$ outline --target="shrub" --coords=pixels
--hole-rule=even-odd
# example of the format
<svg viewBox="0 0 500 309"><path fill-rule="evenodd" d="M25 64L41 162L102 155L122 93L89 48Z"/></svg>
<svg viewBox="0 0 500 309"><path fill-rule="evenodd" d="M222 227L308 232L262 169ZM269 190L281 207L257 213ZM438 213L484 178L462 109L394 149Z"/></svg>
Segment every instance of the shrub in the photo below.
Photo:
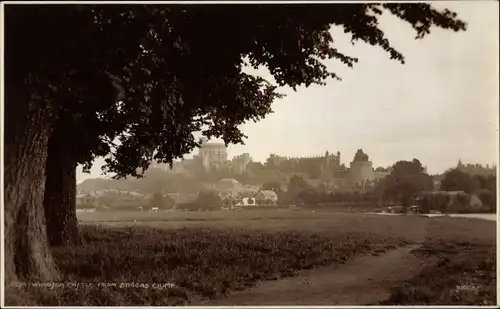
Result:
<svg viewBox="0 0 500 309"><path fill-rule="evenodd" d="M168 195L164 196L163 194L159 193L155 193L149 202L149 208L167 209L171 209L174 207L175 201Z"/></svg>
<svg viewBox="0 0 500 309"><path fill-rule="evenodd" d="M200 193L195 201L190 203L185 203L178 206L178 209L189 210L193 211L200 210L218 210L222 208L223 202L221 198L214 192L208 191L204 192L200 192Z"/></svg>
<svg viewBox="0 0 500 309"><path fill-rule="evenodd" d="M496 211L496 196L492 191L485 189L480 189L477 193L478 198L481 200L482 204L488 208L488 210L492 211Z"/></svg>

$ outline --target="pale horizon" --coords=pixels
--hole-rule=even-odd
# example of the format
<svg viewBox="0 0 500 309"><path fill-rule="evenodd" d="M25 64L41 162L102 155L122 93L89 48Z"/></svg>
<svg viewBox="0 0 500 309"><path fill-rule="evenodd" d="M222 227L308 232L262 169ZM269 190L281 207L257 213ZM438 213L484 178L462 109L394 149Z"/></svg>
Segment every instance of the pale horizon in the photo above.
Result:
<svg viewBox="0 0 500 309"><path fill-rule="evenodd" d="M422 40L414 40L416 34L410 26L387 14L380 20L381 26L394 47L404 54L406 62L405 66L393 60L381 49L361 43L352 46L349 37L336 27L332 30L337 48L348 55L360 58L352 70L336 61L329 61L328 66L344 80L328 80L326 86L301 87L295 92L286 87L281 89L287 96L272 103L274 112L258 123L248 123L240 127L247 137L244 145L230 145L228 149L229 157L248 152L255 161L264 162L270 154L292 157L321 156L327 151L331 153L341 152L342 162L348 165L357 149L361 148L369 155L374 167L387 167L400 160L419 159L431 175L441 173L455 165L460 158L463 163L498 164L498 36L498 2L488 1L462 1L458 2L433 2L433 6L449 8L468 24L467 31L458 33L435 28ZM80 166L77 171L77 182L100 177L103 158L98 158L95 163L90 174L83 173ZM258 70L256 74L263 75L271 81L266 70Z"/></svg>

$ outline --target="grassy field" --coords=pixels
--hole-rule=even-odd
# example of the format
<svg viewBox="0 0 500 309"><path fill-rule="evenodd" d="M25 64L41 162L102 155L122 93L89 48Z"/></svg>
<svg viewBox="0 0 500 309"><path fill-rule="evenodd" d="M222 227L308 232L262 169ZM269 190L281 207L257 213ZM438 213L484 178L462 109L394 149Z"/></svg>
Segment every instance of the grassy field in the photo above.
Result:
<svg viewBox="0 0 500 309"><path fill-rule="evenodd" d="M263 280L273 280L296 275L302 270L330 264L342 264L356 256L367 253L377 254L396 247L419 243L424 245L414 253L425 261L427 266L423 273L401 286L395 286L391 297L386 302L390 304L492 304L496 301L495 271L495 223L475 219L425 218L413 216L382 216L363 214L327 214L299 211L269 211L216 212L111 212L79 213L84 241L83 246L54 249L54 254L65 277L64 282L80 282L78 286L68 283L57 286L26 286L10 293L7 304L28 305L182 305L204 298L216 298L228 293L250 287ZM482 288L457 288L461 286Z"/></svg>
<svg viewBox="0 0 500 309"><path fill-rule="evenodd" d="M428 265L419 275L402 285L393 288L391 296L388 300L382 302L381 305L417 305L440 304L473 305L487 305L491 306L496 304L496 249L494 245L484 243L478 244L454 240L446 242L438 241L429 241L413 253L427 261Z"/></svg>
<svg viewBox="0 0 500 309"><path fill-rule="evenodd" d="M156 221L162 222L169 221L209 221L214 220L218 221L239 220L282 219L304 219L311 218L316 219L320 217L316 212L311 211L307 211L297 208L296 210L288 209L251 210L231 211L224 210L216 211L161 211L157 212L147 211L116 211L94 212L80 212L76 215L81 222L120 222L145 221L149 222Z"/></svg>

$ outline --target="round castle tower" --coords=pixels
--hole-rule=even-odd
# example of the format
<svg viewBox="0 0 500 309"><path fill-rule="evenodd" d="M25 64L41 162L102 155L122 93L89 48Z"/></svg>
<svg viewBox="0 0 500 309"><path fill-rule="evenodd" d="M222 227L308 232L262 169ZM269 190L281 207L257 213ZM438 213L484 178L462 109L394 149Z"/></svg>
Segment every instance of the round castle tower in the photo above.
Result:
<svg viewBox="0 0 500 309"><path fill-rule="evenodd" d="M356 153L352 162L350 162L349 179L352 184L359 185L363 185L374 180L375 178L372 162L369 159L368 155L364 153L362 149L358 149Z"/></svg>

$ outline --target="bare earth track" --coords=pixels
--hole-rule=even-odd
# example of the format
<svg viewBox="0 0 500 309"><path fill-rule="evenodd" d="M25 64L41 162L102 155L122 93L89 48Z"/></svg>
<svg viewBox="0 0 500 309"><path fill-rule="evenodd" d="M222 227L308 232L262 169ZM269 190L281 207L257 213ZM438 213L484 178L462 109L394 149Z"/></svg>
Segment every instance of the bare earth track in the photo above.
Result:
<svg viewBox="0 0 500 309"><path fill-rule="evenodd" d="M419 245L412 245L391 250L378 256L364 255L356 258L343 265L335 265L302 271L298 276L274 281L265 281L250 289L233 293L225 298L203 301L192 305L222 306L227 305L360 305L376 304L388 298L390 294L389 289L417 275L421 270L423 265L418 258L412 255L411 251L419 247Z"/></svg>

